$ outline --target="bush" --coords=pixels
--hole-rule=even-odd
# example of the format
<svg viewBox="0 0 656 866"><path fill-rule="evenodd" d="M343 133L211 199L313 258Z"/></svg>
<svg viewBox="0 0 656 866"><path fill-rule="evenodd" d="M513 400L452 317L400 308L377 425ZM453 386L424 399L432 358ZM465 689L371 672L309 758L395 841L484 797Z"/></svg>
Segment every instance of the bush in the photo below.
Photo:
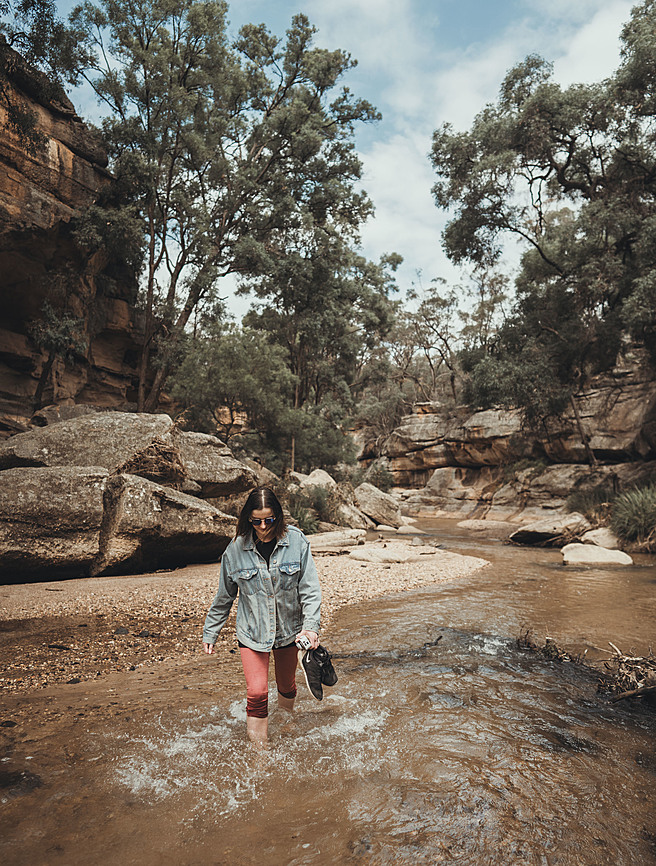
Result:
<svg viewBox="0 0 656 866"><path fill-rule="evenodd" d="M635 541L650 548L654 547L656 543L656 484L650 484L644 487L632 489L618 496L613 503L610 524L611 528L622 541Z"/></svg>
<svg viewBox="0 0 656 866"><path fill-rule="evenodd" d="M318 522L316 518L308 508L303 505L298 501L290 502L289 511L299 528L307 535L315 533L318 527Z"/></svg>
<svg viewBox="0 0 656 866"><path fill-rule="evenodd" d="M580 512L587 518L595 522L607 522L614 502L618 495L616 488L611 485L604 484L593 488L586 488L573 491L568 497L566 503L567 510L571 512Z"/></svg>
<svg viewBox="0 0 656 866"><path fill-rule="evenodd" d="M394 485L394 477L391 471L383 465L379 463L374 463L367 467L359 467L353 474L351 480L353 487L357 487L361 483L366 482L372 484L382 491L387 493Z"/></svg>

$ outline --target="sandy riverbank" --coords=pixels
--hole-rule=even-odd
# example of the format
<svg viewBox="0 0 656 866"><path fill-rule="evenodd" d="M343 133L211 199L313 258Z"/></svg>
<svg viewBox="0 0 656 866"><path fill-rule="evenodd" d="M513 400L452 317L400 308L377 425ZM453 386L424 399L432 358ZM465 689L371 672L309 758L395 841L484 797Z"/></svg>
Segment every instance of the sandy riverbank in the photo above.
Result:
<svg viewBox="0 0 656 866"><path fill-rule="evenodd" d="M112 672L136 670L201 652L201 627L219 581L217 564L195 565L169 572L109 578L99 578L0 586L0 690L7 692L27 692L55 683L74 683L94 679ZM416 562L377 564L354 561L347 556L314 554L323 592L322 616L324 641L337 608L367 599L461 578L486 565L486 561L432 548ZM219 641L234 648L234 612Z"/></svg>

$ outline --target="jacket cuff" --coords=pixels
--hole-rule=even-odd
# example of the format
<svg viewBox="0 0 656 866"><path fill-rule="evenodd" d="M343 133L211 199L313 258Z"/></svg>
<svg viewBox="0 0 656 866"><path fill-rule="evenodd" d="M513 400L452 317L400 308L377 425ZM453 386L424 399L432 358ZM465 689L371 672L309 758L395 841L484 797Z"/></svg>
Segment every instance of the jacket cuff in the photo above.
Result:
<svg viewBox="0 0 656 866"><path fill-rule="evenodd" d="M319 634L320 630L320 625L319 621L313 620L308 620L303 623L302 630L307 630L312 631Z"/></svg>

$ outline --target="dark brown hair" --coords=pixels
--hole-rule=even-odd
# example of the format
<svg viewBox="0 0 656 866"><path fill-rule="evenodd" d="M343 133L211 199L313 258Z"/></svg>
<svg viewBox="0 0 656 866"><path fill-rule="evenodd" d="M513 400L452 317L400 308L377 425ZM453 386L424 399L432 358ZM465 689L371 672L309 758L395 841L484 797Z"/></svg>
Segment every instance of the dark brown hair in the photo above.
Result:
<svg viewBox="0 0 656 866"><path fill-rule="evenodd" d="M252 530L252 525L249 521L253 511L271 508L276 519L273 527L276 539L280 540L286 532L287 527L282 507L275 493L269 487L257 487L251 491L239 515L236 531L236 537L242 536L247 537Z"/></svg>

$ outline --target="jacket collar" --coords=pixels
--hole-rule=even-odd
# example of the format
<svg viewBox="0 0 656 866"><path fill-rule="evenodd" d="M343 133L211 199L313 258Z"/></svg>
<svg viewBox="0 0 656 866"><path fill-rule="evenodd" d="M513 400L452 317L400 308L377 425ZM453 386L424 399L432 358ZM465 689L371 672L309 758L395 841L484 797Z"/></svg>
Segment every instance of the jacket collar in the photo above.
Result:
<svg viewBox="0 0 656 866"><path fill-rule="evenodd" d="M255 541L252 530L251 530L250 534L245 537L244 536L243 547L244 550L253 550L255 547ZM277 545L280 546L289 546L289 533L286 531L282 538L278 540Z"/></svg>

